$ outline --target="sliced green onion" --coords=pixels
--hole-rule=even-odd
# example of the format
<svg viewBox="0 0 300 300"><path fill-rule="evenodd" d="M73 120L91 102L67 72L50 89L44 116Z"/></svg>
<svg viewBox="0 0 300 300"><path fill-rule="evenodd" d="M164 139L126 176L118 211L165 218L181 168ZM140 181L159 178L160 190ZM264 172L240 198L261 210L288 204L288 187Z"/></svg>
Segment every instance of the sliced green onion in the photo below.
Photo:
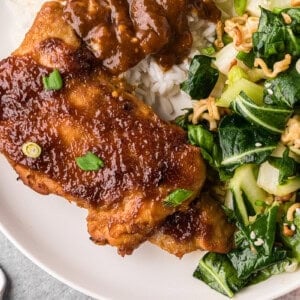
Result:
<svg viewBox="0 0 300 300"><path fill-rule="evenodd" d="M265 202L265 201L260 200L256 200L255 203L255 205L259 207L263 207L267 205Z"/></svg>
<svg viewBox="0 0 300 300"><path fill-rule="evenodd" d="M87 152L86 155L82 156L83 157L78 157L75 159L78 166L78 167L84 171L97 171L105 166L103 160L93 153L91 152Z"/></svg>
<svg viewBox="0 0 300 300"><path fill-rule="evenodd" d="M192 191L184 189L178 189L170 193L164 201L164 205L174 207L176 207L180 205L192 195L193 193Z"/></svg>
<svg viewBox="0 0 300 300"><path fill-rule="evenodd" d="M57 91L63 88L63 80L60 73L56 68L52 73L49 74L49 76L43 76L42 80L43 80L44 89L48 91L53 90Z"/></svg>
<svg viewBox="0 0 300 300"><path fill-rule="evenodd" d="M24 154L25 155L30 158L38 158L41 154L42 150L40 146L37 144L33 142L27 142L22 145L22 151Z"/></svg>
<svg viewBox="0 0 300 300"><path fill-rule="evenodd" d="M213 46L209 46L209 47L204 48L201 50L201 54L209 56L211 56L216 52L214 47Z"/></svg>

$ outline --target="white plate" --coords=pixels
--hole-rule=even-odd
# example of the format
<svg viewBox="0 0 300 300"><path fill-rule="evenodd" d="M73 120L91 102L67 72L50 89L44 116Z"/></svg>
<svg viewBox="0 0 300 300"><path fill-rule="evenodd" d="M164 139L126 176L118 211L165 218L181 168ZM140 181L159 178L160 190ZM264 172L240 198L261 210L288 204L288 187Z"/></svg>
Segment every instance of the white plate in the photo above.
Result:
<svg viewBox="0 0 300 300"><path fill-rule="evenodd" d="M2 156L0 156L0 228L16 246L35 263L52 275L70 286L92 297L102 299L120 299L124 300L151 299L226 299L199 281L193 278L192 274L202 253L196 252L186 256L180 260L147 243L135 251L133 255L122 258L118 256L115 249L110 247L99 247L90 242L86 229L86 212L60 198L53 196L41 196L28 188L18 181L15 173ZM244 290L236 299L273 299L300 286L300 271L295 273L276 276L263 283ZM0 34L1 38L0 57L5 57L14 47L12 40L13 34L17 29L17 22L1 0L0 19Z"/></svg>

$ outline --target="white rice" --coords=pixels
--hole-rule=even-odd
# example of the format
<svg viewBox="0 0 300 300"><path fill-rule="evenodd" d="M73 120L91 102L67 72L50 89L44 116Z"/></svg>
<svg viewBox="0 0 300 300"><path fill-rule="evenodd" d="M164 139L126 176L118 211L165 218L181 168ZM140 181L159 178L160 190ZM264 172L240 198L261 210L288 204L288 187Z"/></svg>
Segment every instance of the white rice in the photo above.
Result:
<svg viewBox="0 0 300 300"><path fill-rule="evenodd" d="M149 105L163 118L167 120L171 120L182 113L182 109L191 107L192 104L191 99L188 95L180 90L180 83L187 79L187 75L191 59L196 55L200 53L199 51L215 40L215 25L206 21L200 19L196 16L189 16L188 19L193 38L193 44L191 52L189 56L182 64L173 66L171 69L166 72L163 71L153 58L150 57L146 58L133 68L123 74L123 75L127 82L134 86L136 95Z"/></svg>
<svg viewBox="0 0 300 300"><path fill-rule="evenodd" d="M215 31L215 25L203 20L199 20L197 16L193 15L188 17L190 27L193 37L193 43L192 50L188 58L182 64L174 66L165 73L152 57L147 57L136 66L123 74L124 78L132 85L134 86L136 95L146 102L149 105L163 118L168 120L173 119L182 113L182 109L190 107L192 105L190 97L180 90L180 83L186 80L190 62L194 55L199 54L199 50L205 47L214 41ZM17 47L32 24L34 18L41 5L46 0L4 0L6 4L13 12L18 23L16 24L18 28L16 35L14 36L15 46Z"/></svg>

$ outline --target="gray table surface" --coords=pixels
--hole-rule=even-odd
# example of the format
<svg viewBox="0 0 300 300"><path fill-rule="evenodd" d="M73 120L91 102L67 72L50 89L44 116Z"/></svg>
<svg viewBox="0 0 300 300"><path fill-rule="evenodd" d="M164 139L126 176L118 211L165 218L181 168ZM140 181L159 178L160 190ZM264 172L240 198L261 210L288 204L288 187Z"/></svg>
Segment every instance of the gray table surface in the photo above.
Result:
<svg viewBox="0 0 300 300"><path fill-rule="evenodd" d="M37 266L35 265L14 247L0 231L0 266L5 272L8 279L8 285L4 300L41 300L94 300L70 288L49 275ZM296 300L300 299L300 288L298 290L276 300Z"/></svg>

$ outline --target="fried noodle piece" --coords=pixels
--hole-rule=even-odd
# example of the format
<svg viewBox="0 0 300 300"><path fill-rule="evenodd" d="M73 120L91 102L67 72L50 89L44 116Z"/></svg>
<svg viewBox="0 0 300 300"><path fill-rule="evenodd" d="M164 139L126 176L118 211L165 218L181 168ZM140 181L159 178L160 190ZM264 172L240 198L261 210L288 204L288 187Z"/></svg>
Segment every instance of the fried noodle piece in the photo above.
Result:
<svg viewBox="0 0 300 300"><path fill-rule="evenodd" d="M259 17L249 17L246 13L242 16L238 17L234 17L230 19L225 21L225 25L224 30L233 40L234 45L237 50L249 53L253 47L252 38L253 33L257 31L259 22Z"/></svg>
<svg viewBox="0 0 300 300"><path fill-rule="evenodd" d="M264 60L260 58L255 58L254 63L254 67L261 67L261 68L263 71L265 76L269 78L274 78L280 73L286 71L289 67L291 63L292 59L292 57L290 54L286 54L283 60L276 62L273 66L273 70L270 70Z"/></svg>
<svg viewBox="0 0 300 300"><path fill-rule="evenodd" d="M216 103L215 98L210 96L210 97L196 101L193 102L193 112L189 117L190 120L194 125L199 123L199 121L204 120L206 120L209 124L209 129L213 131L217 129L218 123L220 119L220 113L219 109L221 109L216 106Z"/></svg>

